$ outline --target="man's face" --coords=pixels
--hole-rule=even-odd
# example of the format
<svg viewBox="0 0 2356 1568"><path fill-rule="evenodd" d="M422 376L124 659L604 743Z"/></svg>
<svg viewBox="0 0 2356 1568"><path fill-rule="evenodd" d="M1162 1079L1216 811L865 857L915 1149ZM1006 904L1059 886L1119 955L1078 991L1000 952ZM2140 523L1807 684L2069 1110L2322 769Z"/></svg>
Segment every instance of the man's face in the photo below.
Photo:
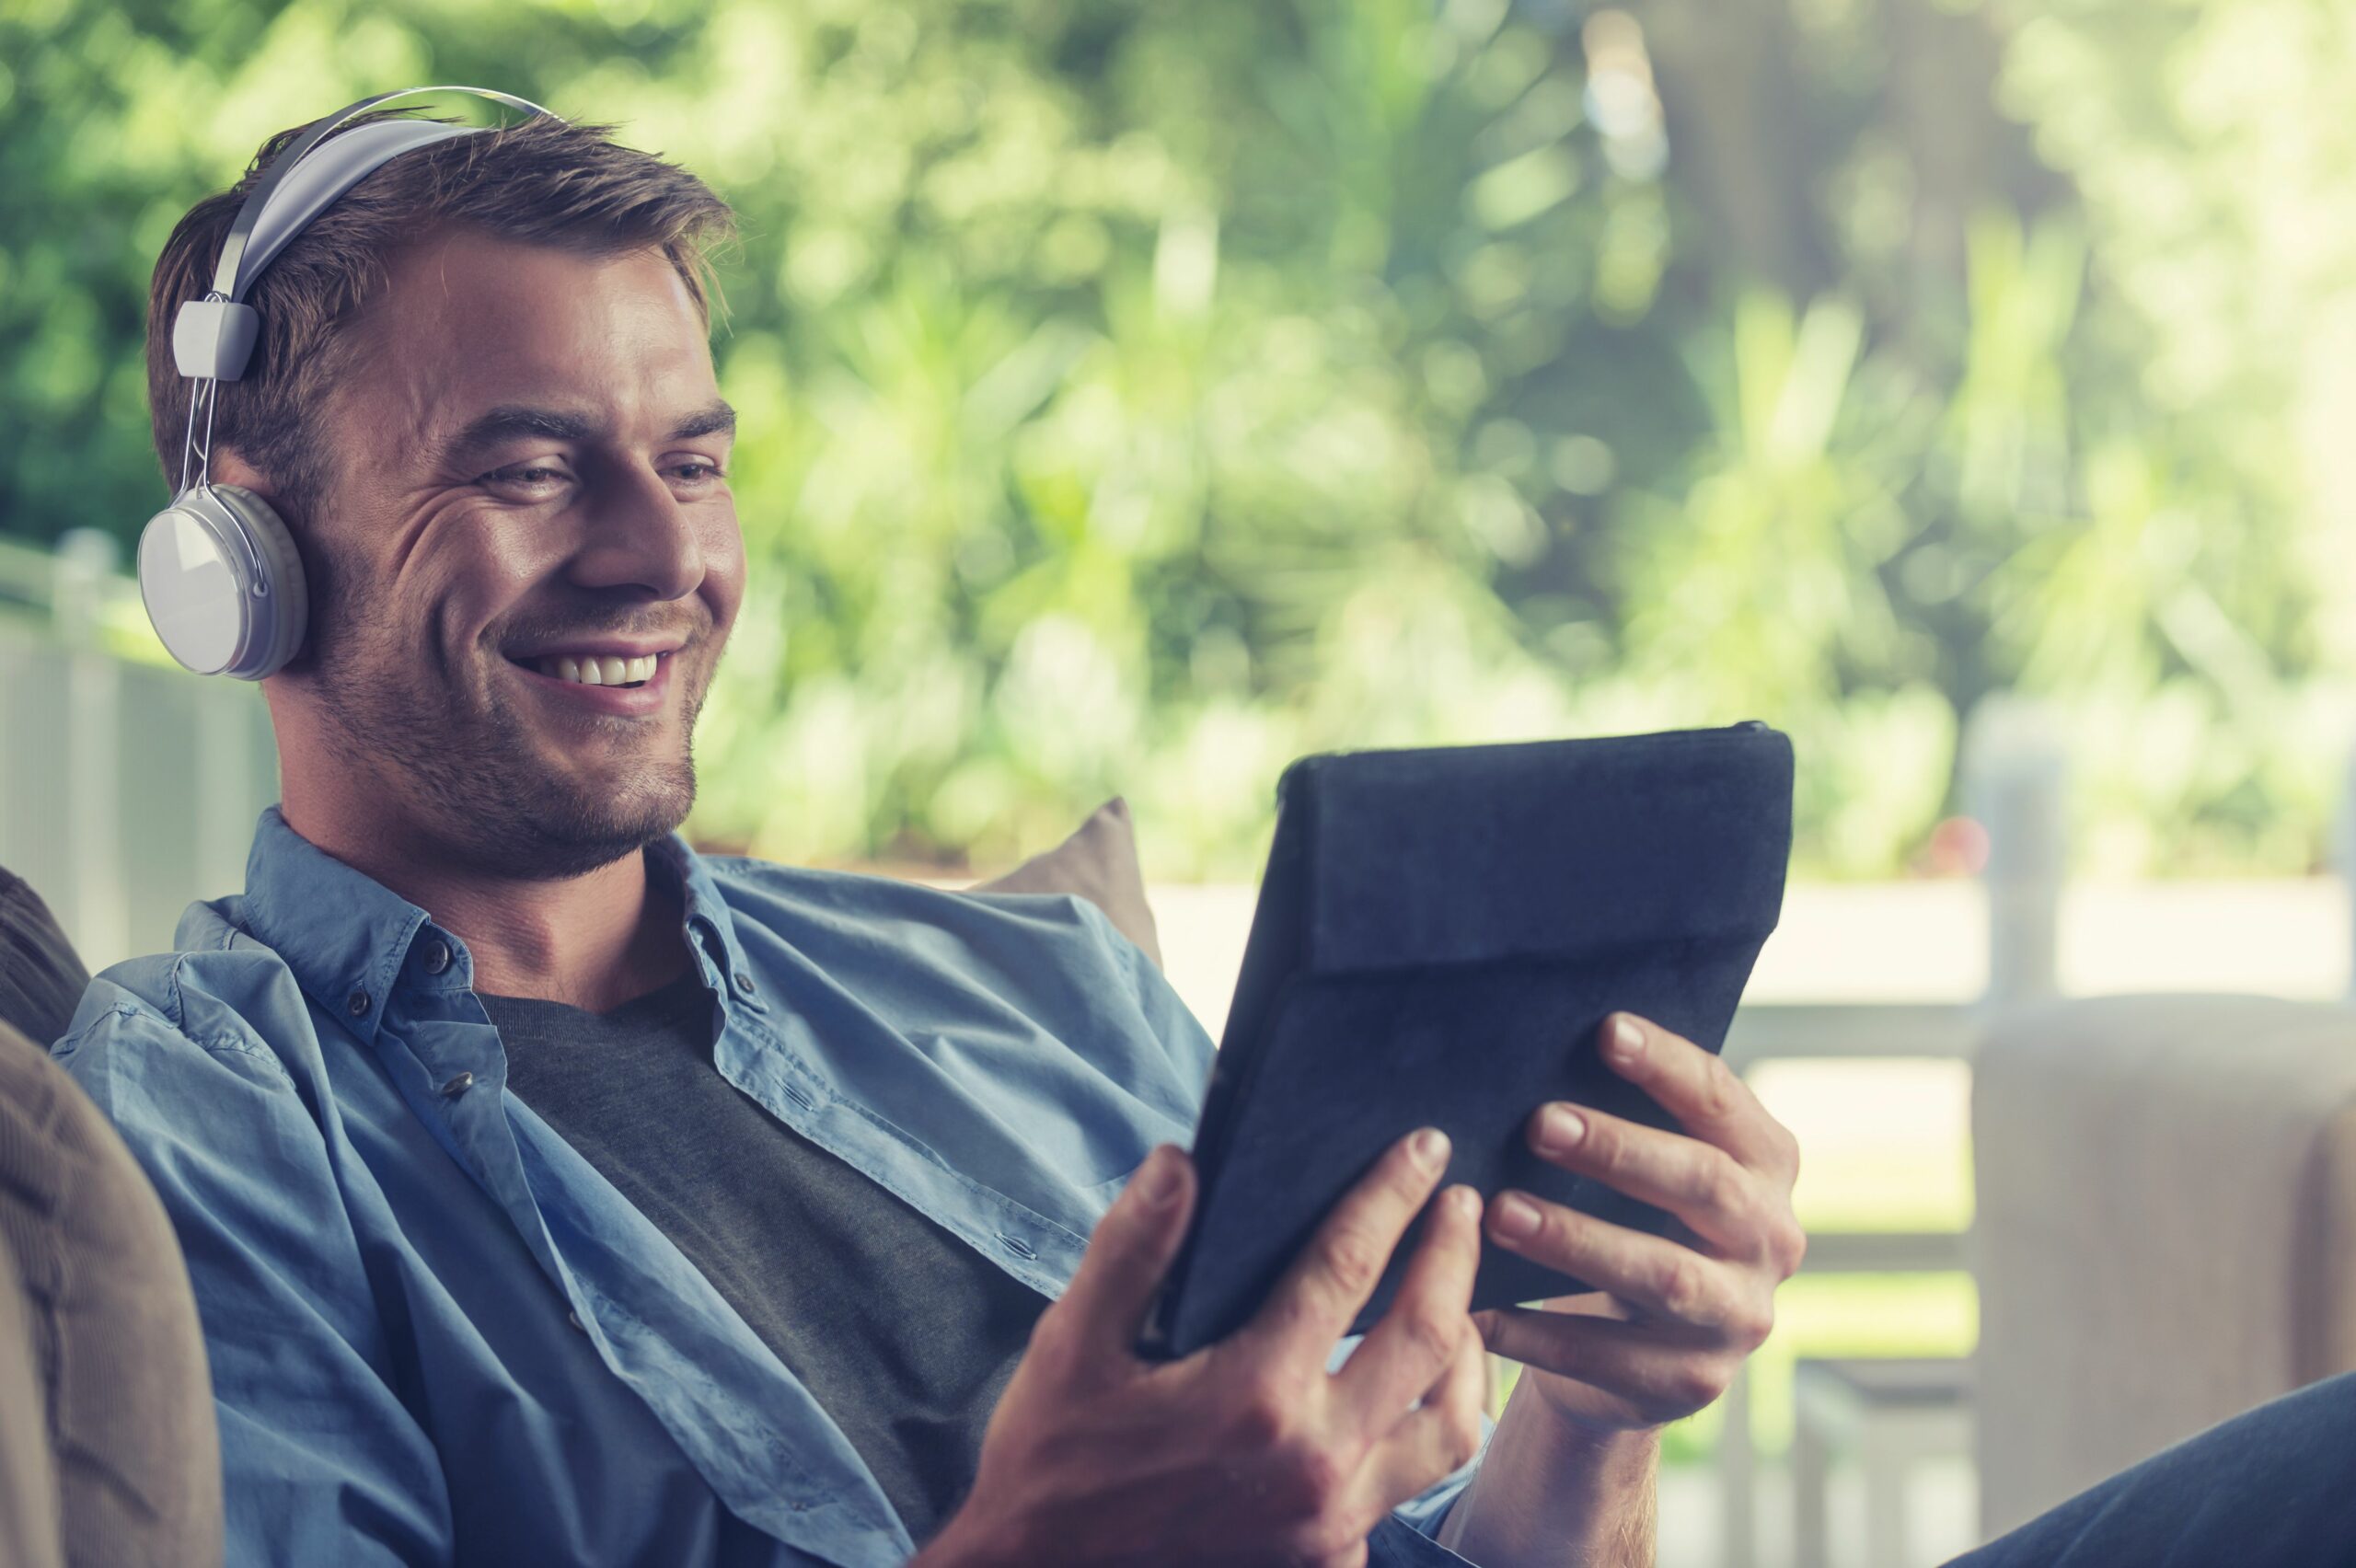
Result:
<svg viewBox="0 0 2356 1568"><path fill-rule="evenodd" d="M324 578L315 590L307 656L287 674L287 698L307 705L341 768L387 795L387 810L484 870L511 877L568 877L610 862L678 825L694 798L691 730L742 597L745 556L726 474L733 419L719 397L702 319L669 261L652 250L600 259L461 233L429 239L397 257L387 286L356 325L359 351L325 411L330 476L321 505L296 527Z"/></svg>

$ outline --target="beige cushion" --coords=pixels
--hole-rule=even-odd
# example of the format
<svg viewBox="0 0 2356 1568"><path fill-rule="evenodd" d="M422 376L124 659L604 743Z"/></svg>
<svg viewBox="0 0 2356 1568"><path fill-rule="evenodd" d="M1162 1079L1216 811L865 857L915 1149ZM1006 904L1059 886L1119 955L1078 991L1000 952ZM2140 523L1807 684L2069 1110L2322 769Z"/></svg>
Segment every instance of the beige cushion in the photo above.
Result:
<svg viewBox="0 0 2356 1568"><path fill-rule="evenodd" d="M1116 797L1096 809L1074 834L1058 846L1026 861L1004 876L973 886L972 893L1070 894L1088 899L1103 911L1116 929L1143 951L1160 966L1161 958L1154 919L1147 901L1132 823L1125 800Z"/></svg>
<svg viewBox="0 0 2356 1568"><path fill-rule="evenodd" d="M40 1402L0 1405L1 1451L19 1451L29 1434L45 1437L54 1478L51 1503L68 1564L127 1568L218 1564L225 1550L215 1419L195 1304L167 1216L132 1156L103 1115L42 1050L15 1029L0 1023L0 1246L14 1272L15 1335L36 1370ZM0 1370L0 1400L10 1400L5 1370Z"/></svg>
<svg viewBox="0 0 2356 1568"><path fill-rule="evenodd" d="M0 1506L16 1515L21 1493L42 1498L15 1531L0 1528L0 1552L62 1551L64 1563L110 1568L220 1563L223 1551L222 1498L215 1419L199 1323L181 1254L161 1203L108 1120L49 1057L47 1046L64 1032L89 977L42 902L22 880L0 870Z"/></svg>
<svg viewBox="0 0 2356 1568"><path fill-rule="evenodd" d="M1992 1028L1975 1066L1972 1118L1978 1205L1973 1235L1981 1297L1978 1437L1983 1521L1991 1534L2011 1528L2088 1485L2221 1420L2306 1383L2356 1366L2356 1010L2250 997L2160 997L2075 1001L2021 1014Z"/></svg>
<svg viewBox="0 0 2356 1568"><path fill-rule="evenodd" d="M19 1281L9 1249L0 1245L0 1562L14 1568L53 1568L63 1562L59 1492L47 1428L45 1387L35 1361L29 1302Z"/></svg>

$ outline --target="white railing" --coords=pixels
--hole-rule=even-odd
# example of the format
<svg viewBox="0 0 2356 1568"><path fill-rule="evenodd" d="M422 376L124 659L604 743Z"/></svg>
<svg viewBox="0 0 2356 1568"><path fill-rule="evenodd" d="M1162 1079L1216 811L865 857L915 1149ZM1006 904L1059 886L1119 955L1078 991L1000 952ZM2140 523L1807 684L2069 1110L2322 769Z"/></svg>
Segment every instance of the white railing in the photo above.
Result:
<svg viewBox="0 0 2356 1568"><path fill-rule="evenodd" d="M1744 1071L1769 1060L1931 1058L1969 1061L1991 1017L2004 1009L2057 996L2062 897L2067 865L2065 748L2038 709L1997 698L1976 711L1965 749L1965 793L1971 814L1988 832L1988 854L1981 875L1986 894L1988 982L1981 997L1962 1004L1752 1003L1740 1009L1724 1045L1727 1060ZM1811 1233L1803 1272L1820 1274L1953 1272L1970 1268L1969 1231L1836 1232ZM1758 1560L1757 1466L1750 1424L1750 1375L1746 1366L1727 1397L1718 1455L1722 1555L1724 1568L1751 1568Z"/></svg>
<svg viewBox="0 0 2356 1568"><path fill-rule="evenodd" d="M275 752L265 707L257 689L243 682L193 680L148 646L134 582L118 573L114 541L94 530L76 530L53 553L0 542L0 861L41 894L93 971L134 953L168 950L179 917L191 897L240 888L255 817L277 794Z"/></svg>

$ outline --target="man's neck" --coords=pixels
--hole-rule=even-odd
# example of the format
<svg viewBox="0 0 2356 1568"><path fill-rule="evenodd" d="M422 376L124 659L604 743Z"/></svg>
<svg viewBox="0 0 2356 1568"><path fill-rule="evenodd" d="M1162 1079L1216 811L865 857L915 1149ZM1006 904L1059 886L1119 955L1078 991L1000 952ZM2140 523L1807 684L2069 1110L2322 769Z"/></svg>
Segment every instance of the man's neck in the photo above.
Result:
<svg viewBox="0 0 2356 1568"><path fill-rule="evenodd" d="M476 991L552 1000L595 1011L609 1009L679 977L690 963L676 894L649 874L647 856L640 851L578 876L560 879L524 879L490 875L465 864L445 848L382 824L360 827L289 792L281 808L290 826L312 844L423 909L465 942L472 959Z"/></svg>

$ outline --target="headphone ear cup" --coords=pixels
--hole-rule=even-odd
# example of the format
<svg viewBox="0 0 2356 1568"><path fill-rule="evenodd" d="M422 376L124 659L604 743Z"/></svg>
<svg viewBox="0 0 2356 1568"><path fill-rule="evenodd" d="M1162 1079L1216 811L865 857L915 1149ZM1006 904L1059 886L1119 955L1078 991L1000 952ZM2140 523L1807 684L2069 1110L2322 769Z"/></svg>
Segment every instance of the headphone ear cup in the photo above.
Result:
<svg viewBox="0 0 2356 1568"><path fill-rule="evenodd" d="M255 492L237 486L214 483L209 489L245 528L254 548L267 590L248 607L255 619L252 645L224 674L248 680L260 680L278 671L301 650L307 628L307 582L300 555L289 529L270 503Z"/></svg>

